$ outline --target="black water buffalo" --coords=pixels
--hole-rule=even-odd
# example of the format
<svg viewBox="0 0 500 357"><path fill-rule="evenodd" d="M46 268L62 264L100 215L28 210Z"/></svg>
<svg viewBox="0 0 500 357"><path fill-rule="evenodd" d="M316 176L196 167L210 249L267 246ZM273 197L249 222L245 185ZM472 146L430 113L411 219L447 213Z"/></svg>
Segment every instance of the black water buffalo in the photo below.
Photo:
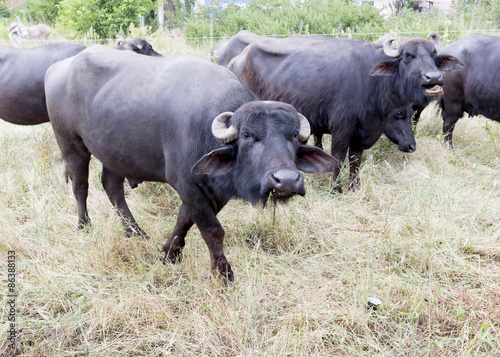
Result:
<svg viewBox="0 0 500 357"><path fill-rule="evenodd" d="M56 43L39 46L32 49L21 49L8 46L0 46L0 118L11 123L21 125L35 125L48 122L49 120L45 102L44 78L47 68L54 63L73 56L87 48L81 45L68 43ZM141 42L142 46L135 48L128 46L118 46L117 49L137 52L143 54L160 55L154 50L141 53L141 49L151 48L150 44L143 40L145 44ZM132 43L136 43L138 39L133 39Z"/></svg>
<svg viewBox="0 0 500 357"><path fill-rule="evenodd" d="M45 103L44 78L47 68L54 63L75 55L87 47L81 45L65 43L43 45L32 49L21 49L8 46L0 46L0 118L13 124L26 125L34 125L50 121L49 120Z"/></svg>
<svg viewBox="0 0 500 357"><path fill-rule="evenodd" d="M500 37L480 34L472 34L445 47L440 51L441 55L454 56L461 59L466 64L465 68L445 74L444 93L440 103L443 110L443 132L445 136L445 141L452 147L452 135L456 122L463 116L464 112L472 116L477 115L482 115L492 120L500 122L500 82L499 78L500 68Z"/></svg>
<svg viewBox="0 0 500 357"><path fill-rule="evenodd" d="M175 227L163 248L166 260L177 261L185 244L185 236L193 224L197 225L210 251L212 269L217 270L229 280L233 280L233 273L223 251L224 230L215 216L231 198L240 198L255 204L265 204L270 197L277 201L285 201L292 196L305 194L303 177L299 170L306 172L332 172L336 160L318 148L302 144L310 134L309 122L291 106L284 103L255 101L256 97L244 87L229 70L198 57L190 56L175 56L164 58L141 57L126 53L120 53L101 46L92 46L76 56L55 64L47 71L45 82L48 110L57 141L68 166L77 203L79 227L89 223L86 202L88 187L89 160L92 154L103 163L102 183L111 201L117 208L128 231L141 232L125 201L123 184L125 176L137 182L148 180L169 183L180 195L182 202Z"/></svg>
<svg viewBox="0 0 500 357"><path fill-rule="evenodd" d="M318 40L325 40L328 38L318 35L295 35L285 38L277 38L258 35L246 30L242 30L228 40L224 42L214 44L211 50L211 60L216 63L223 66L227 66L233 58L240 54L250 43L257 42L265 43L271 45L278 44L298 44Z"/></svg>
<svg viewBox="0 0 500 357"><path fill-rule="evenodd" d="M363 150L371 147L378 139L381 135L382 129L390 140L397 144L399 149L404 152L413 152L416 148L416 144L413 132L411 119L413 114L409 106L404 106L391 111L385 117L385 121L376 121L367 124L363 141ZM296 35L285 38L273 38L257 35L247 31L241 31L228 41L223 43L217 44L212 48L212 61L218 55L216 63L226 66L230 63L231 59L237 56L251 43L257 42L264 45L280 48L291 45L294 50L295 46L315 41L330 41L325 37L317 35ZM322 133L314 133L314 145L322 148ZM388 34L373 42L382 47L388 38L392 38L392 34ZM403 41L408 38L399 37L397 41ZM280 64L279 60L271 63ZM439 37L435 40L439 41Z"/></svg>
<svg viewBox="0 0 500 357"><path fill-rule="evenodd" d="M392 47L393 39L388 39L383 46L373 43L349 39L331 39L327 41L319 41L294 47L289 46L278 48L255 42L250 45L235 59L231 69L238 77L242 83L255 93L261 100L276 100L290 103L309 119L313 134L327 133L332 135L331 153L339 162L339 166L334 171L332 183L335 190L342 191L336 182L340 169L340 164L349 152L351 164L351 187L358 184L358 170L363 150L374 144L372 127L383 128L387 116L393 109L404 110L412 105L426 106L429 101L442 95L443 76L441 72L463 67L463 62L452 56L438 56L433 43L422 38L414 37L404 41L397 50Z"/></svg>
<svg viewBox="0 0 500 357"><path fill-rule="evenodd" d="M114 48L120 50L126 50L133 51L137 53L145 55L150 56L162 57L162 55L153 49L152 45L144 39L140 38L128 38L126 39L122 39L118 40L117 46Z"/></svg>

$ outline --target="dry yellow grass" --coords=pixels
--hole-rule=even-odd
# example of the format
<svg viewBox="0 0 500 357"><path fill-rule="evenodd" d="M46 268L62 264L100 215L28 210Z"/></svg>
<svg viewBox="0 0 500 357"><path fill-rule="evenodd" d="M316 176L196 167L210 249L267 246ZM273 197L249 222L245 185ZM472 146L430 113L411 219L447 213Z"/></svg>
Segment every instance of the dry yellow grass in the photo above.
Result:
<svg viewBox="0 0 500 357"><path fill-rule="evenodd" d="M361 170L361 188L333 198L328 192L330 175L306 176L307 197L292 199L289 205L257 209L242 201L231 201L218 216L226 231L225 249L236 276L235 283L225 288L211 275L208 251L195 226L188 235L182 264L162 266L161 247L173 227L181 200L167 185L146 183L128 193L128 201L139 223L152 239L124 238L120 222L100 184L100 164L93 159L90 180L89 210L93 225L89 232L76 231L76 205L69 185L64 180L60 155L49 124L23 128L0 121L0 312L0 321L7 321L7 250L16 251L17 321L16 353L21 356L500 356L500 124L477 118L460 120L454 135L455 151L446 150L441 139L441 120L429 109L418 126L417 152L404 155L384 137L367 153ZM0 355L11 353L8 347L8 324L0 324ZM377 311L368 310L367 298L376 297L383 302Z"/></svg>

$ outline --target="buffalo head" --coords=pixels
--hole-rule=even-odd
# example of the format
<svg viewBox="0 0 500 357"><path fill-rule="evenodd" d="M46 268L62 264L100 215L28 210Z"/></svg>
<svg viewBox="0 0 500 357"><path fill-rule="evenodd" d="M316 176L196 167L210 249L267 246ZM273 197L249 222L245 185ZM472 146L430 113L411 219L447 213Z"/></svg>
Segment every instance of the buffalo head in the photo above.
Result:
<svg viewBox="0 0 500 357"><path fill-rule="evenodd" d="M453 56L437 55L437 49L440 44L439 36L433 32L430 37L432 38L432 42L419 37L413 37L406 39L398 46L394 46L395 38L387 38L383 47L383 51L391 60L380 62L371 69L370 76L395 76L393 85L402 95L406 101L410 101L415 104L425 106L430 100L439 98L443 93L443 76L441 72L457 69L464 68L465 64L459 59Z"/></svg>
<svg viewBox="0 0 500 357"><path fill-rule="evenodd" d="M407 105L393 110L387 117L384 130L385 135L393 142L398 145L398 149L403 152L414 152L416 149L416 143L413 131L412 124L413 109L412 105Z"/></svg>
<svg viewBox="0 0 500 357"><path fill-rule="evenodd" d="M225 145L203 156L192 168L194 175L205 175L233 181L235 190L234 196L245 199L255 204L259 202L265 205L270 195L274 200L283 201L295 195L305 195L304 180L300 171L308 173L320 173L331 172L337 163L335 159L320 149L303 144L311 134L308 120L287 103L269 102L250 102L242 106L235 113L227 112L221 114L214 119L212 126L212 136Z"/></svg>
<svg viewBox="0 0 500 357"><path fill-rule="evenodd" d="M162 57L162 55L153 49L152 45L144 39L138 38L129 38L125 39L119 39L117 42L117 47L114 49L123 50L129 50L141 54L149 56L158 57Z"/></svg>

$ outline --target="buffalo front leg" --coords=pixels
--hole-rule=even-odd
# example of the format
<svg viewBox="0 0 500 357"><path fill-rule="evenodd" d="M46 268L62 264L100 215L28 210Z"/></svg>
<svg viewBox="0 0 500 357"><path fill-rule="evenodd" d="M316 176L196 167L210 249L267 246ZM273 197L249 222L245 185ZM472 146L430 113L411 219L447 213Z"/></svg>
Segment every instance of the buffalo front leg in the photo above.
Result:
<svg viewBox="0 0 500 357"><path fill-rule="evenodd" d="M359 187L360 183L359 176L359 170L361 162L363 151L360 151L351 149L350 152L349 159L350 157L350 170L349 189L351 190L355 190Z"/></svg>
<svg viewBox="0 0 500 357"><path fill-rule="evenodd" d="M163 261L164 265L168 259L172 263L180 262L182 258L182 251L185 245L185 238L187 233L194 223L186 205L182 204L179 211L176 223L174 229L172 233L165 244L162 249L165 254Z"/></svg>
<svg viewBox="0 0 500 357"><path fill-rule="evenodd" d="M332 193L337 193L338 194L342 193L342 189L340 179L340 174L342 166L345 164L348 147L348 143L344 141L340 140L334 141L334 137L332 135L331 154L337 161L337 165L335 167L332 175L331 188Z"/></svg>
<svg viewBox="0 0 500 357"><path fill-rule="evenodd" d="M126 202L124 192L124 178L110 171L110 170L103 166L101 182L111 202L117 209L123 225L125 229L125 233L127 236L136 235L140 235L144 237L148 237L145 233L139 226L135 220Z"/></svg>
<svg viewBox="0 0 500 357"><path fill-rule="evenodd" d="M217 270L222 277L228 281L234 281L234 275L230 265L224 254L223 247L223 242L225 233L213 210L207 207L202 211L198 211L198 214L193 215L194 222L196 223L209 250L211 261L211 267L214 274Z"/></svg>

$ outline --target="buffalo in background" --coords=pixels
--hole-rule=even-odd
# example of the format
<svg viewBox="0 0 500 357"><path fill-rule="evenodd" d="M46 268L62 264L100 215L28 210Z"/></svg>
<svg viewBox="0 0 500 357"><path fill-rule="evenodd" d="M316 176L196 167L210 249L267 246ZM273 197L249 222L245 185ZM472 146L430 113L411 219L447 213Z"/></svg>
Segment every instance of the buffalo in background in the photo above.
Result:
<svg viewBox="0 0 500 357"><path fill-rule="evenodd" d="M182 202L174 229L164 246L165 259L175 263L180 259L188 230L196 223L209 249L212 269L231 281L234 276L223 250L224 231L216 216L231 198L240 198L255 204L266 204L269 198L282 202L295 195L305 195L304 180L299 170L312 173L331 172L336 163L335 159L316 147L303 145L311 133L308 121L288 104L273 102L261 102L239 82L229 70L198 57L190 56L175 56L163 58L141 57L95 45L75 56L52 65L46 73L45 84L48 111L58 144L67 163L77 205L79 227L89 223L86 201L88 193L89 162L92 154L103 163L102 183L111 202L117 209L128 232L142 232L125 202L123 182L126 177L138 182L147 180L169 183L180 195Z"/></svg>
<svg viewBox="0 0 500 357"><path fill-rule="evenodd" d="M68 43L56 43L39 46L32 49L21 49L8 46L0 46L0 118L11 123L21 125L34 125L44 123L49 121L45 102L44 81L45 72L50 65L59 61L75 55L87 48L81 45Z"/></svg>
<svg viewBox="0 0 500 357"><path fill-rule="evenodd" d="M416 150L416 145L411 121L413 114L413 110L411 110L411 105L407 105L390 111L385 117L384 121L367 122L364 131L371 135L365 135L362 145L364 150L369 148L380 138L382 131L393 142L398 145L399 150L406 152L412 152ZM221 65L231 67L231 60L243 52L246 47L250 44L256 42L278 49L290 45L292 49L297 48L293 46L309 43L316 41L332 41L332 39L317 35L296 35L285 38L274 38L257 35L248 31L241 31L228 41L214 45L211 50L212 60ZM323 133L314 133L314 144L322 149L322 141ZM373 42L381 47L388 38L392 38L392 34L388 34Z"/></svg>
<svg viewBox="0 0 500 357"><path fill-rule="evenodd" d="M284 38L276 38L258 35L246 30L242 30L228 40L224 42L214 44L210 52L212 61L222 66L227 66L233 58L240 54L250 44L254 42L264 43L270 45L297 44L305 43L316 40L327 40L326 37L318 35L294 35Z"/></svg>
<svg viewBox="0 0 500 357"><path fill-rule="evenodd" d="M465 63L467 67L444 74L444 94L440 102L443 113L443 130L445 141L449 146L453 148L453 132L456 122L466 113L471 116L482 115L492 120L500 122L500 37L480 34L472 34L445 47L440 51L441 55L455 56Z"/></svg>
<svg viewBox="0 0 500 357"><path fill-rule="evenodd" d="M30 49L23 49L6 46L0 46L0 118L11 123L21 125L35 125L48 122L49 118L47 113L44 86L44 76L49 66L59 61L73 56L84 50L86 46L70 43L47 44ZM130 39L116 49L133 51L139 53L157 56L162 56L152 49L151 45L142 39ZM131 44L135 44L134 48Z"/></svg>
<svg viewBox="0 0 500 357"><path fill-rule="evenodd" d="M372 136L368 126L378 122L378 126L383 128L388 114L394 110L406 110L414 105L424 107L432 100L442 95L443 76L441 72L464 67L463 62L452 56L438 55L434 44L422 38L412 37L402 43L397 50L393 48L393 39L387 39L383 47L373 43L349 39L333 39L294 46L272 47L256 42L250 45L236 58L230 68L244 84L262 100L275 100L290 103L309 119L313 134L332 134L331 154L339 161L332 178L332 185L336 191L341 192L340 185L336 182L340 169L340 164L348 154L350 161L350 187L354 187L359 183L358 172L363 150L371 145Z"/></svg>
<svg viewBox="0 0 500 357"><path fill-rule="evenodd" d="M149 56L162 57L162 55L153 49L152 45L144 39L140 38L130 38L124 39L122 38L117 41L117 45L114 49L123 50L127 50L135 52L139 54L145 55Z"/></svg>

